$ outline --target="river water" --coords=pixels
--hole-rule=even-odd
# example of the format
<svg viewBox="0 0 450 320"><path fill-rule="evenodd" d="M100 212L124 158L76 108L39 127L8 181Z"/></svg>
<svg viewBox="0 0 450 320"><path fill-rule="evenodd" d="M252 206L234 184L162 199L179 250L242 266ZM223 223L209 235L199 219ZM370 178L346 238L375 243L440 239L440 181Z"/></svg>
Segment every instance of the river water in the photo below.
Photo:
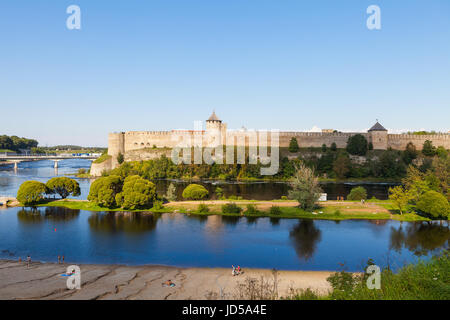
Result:
<svg viewBox="0 0 450 320"><path fill-rule="evenodd" d="M230 267L232 263L247 267L272 268L291 270L337 270L344 268L350 271L360 271L370 257L376 264L396 268L420 258L426 259L445 248L449 248L450 232L448 222L420 223L370 220L351 220L339 222L301 219L280 219L212 216L206 217L188 216L180 214L118 213L103 213L49 207L45 208L11 208L0 210L0 258L15 259L29 255L35 260L56 262L58 255L64 255L69 263L108 263L134 265L151 264L209 267ZM0 167L0 195L15 195L21 182L32 179L45 182L53 176L76 172L80 168L89 168L89 160L66 160L60 162L58 172L53 169L51 161L21 163L16 173L11 167ZM229 191L239 187L242 195L249 194L248 198L266 198L276 193L281 197L287 189L286 184L278 183L223 184ZM89 190L90 179L79 179L82 194L79 198L86 199ZM162 193L167 182L158 182L158 188ZM209 185L212 189L217 186L210 181Z"/></svg>

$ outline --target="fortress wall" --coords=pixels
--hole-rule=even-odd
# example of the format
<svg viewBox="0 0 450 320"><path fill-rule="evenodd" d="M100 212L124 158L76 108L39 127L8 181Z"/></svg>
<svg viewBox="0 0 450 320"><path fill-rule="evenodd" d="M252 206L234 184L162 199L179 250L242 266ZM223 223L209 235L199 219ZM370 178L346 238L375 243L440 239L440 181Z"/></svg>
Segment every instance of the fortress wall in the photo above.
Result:
<svg viewBox="0 0 450 320"><path fill-rule="evenodd" d="M450 134L424 135L419 135L397 134L388 134L388 147L399 150L404 150L409 142L412 142L415 146L417 150L421 150L425 141L428 140L432 141L433 145L437 147L442 146L447 149L450 149Z"/></svg>
<svg viewBox="0 0 450 320"><path fill-rule="evenodd" d="M426 135L388 134L385 132L353 133L291 132L279 132L279 147L288 147L290 142L291 138L295 137L300 147L304 148L309 147L320 147L325 143L329 148L333 142L340 148L345 148L347 144L348 138L356 134L362 134L368 141L373 143L375 149L386 149L390 147L397 150L404 150L409 142L412 142L418 150L422 149L423 143L427 140L431 140L434 146L442 146L450 150L450 134ZM204 131L194 131L188 130L184 131L139 131L116 133L110 133L108 137L108 153L115 158L120 153L124 154L136 149L153 148L154 144L157 148L172 148L187 138L194 142L194 137L201 135L203 140L203 146L207 146L207 137ZM251 135L251 131L228 131L228 135L232 138L227 141L227 145L244 141L247 146L252 142ZM257 145L261 145L261 132L258 132L256 141ZM270 132L268 132L268 140L267 144L270 145Z"/></svg>
<svg viewBox="0 0 450 320"><path fill-rule="evenodd" d="M334 141L338 148L345 148L347 144L348 138L358 133L336 133L296 132L280 132L280 147L288 147L290 142L291 138L296 138L298 143L301 148L310 147L321 147L324 143L329 148ZM361 134L367 137L368 140L370 136L366 133Z"/></svg>
<svg viewBox="0 0 450 320"><path fill-rule="evenodd" d="M134 131L125 133L124 146L125 152L133 150L148 148L153 148L154 144L157 148L170 147L175 143L172 140L172 131Z"/></svg>

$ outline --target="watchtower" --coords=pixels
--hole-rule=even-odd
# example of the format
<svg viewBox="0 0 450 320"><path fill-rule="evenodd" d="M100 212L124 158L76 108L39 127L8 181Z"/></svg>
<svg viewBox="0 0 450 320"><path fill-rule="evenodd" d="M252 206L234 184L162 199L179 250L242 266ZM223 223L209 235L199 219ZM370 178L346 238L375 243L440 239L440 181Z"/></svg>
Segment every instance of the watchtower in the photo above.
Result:
<svg viewBox="0 0 450 320"><path fill-rule="evenodd" d="M369 139L372 144L374 149L385 150L387 150L388 144L388 132L377 120L376 124L371 127L368 131L370 139Z"/></svg>

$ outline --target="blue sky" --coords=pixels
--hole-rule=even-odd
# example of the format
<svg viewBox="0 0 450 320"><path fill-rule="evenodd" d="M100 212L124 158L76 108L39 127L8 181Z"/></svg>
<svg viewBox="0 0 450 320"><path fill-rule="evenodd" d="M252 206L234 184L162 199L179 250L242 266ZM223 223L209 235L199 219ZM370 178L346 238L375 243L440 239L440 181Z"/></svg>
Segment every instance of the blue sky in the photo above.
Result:
<svg viewBox="0 0 450 320"><path fill-rule="evenodd" d="M450 2L446 0L415 1L347 0L338 1L262 0L202 0L92 1L77 0L30 1L16 0L0 2L0 133L35 138L43 145L69 144L107 146L107 132L134 130L167 130L175 128L193 128L193 121L206 119L213 110L232 128L308 130L315 126L349 131L368 129L377 119L391 131L424 129L446 131L450 129ZM81 7L81 30L67 30L66 25L66 8L73 3ZM373 4L380 6L382 29L370 31L366 28L367 7Z"/></svg>

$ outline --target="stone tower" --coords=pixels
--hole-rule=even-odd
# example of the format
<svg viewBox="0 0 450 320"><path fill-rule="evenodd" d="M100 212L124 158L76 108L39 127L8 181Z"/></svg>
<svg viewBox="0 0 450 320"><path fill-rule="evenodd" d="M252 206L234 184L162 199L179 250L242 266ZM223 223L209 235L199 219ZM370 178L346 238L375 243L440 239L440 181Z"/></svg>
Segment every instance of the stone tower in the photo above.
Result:
<svg viewBox="0 0 450 320"><path fill-rule="evenodd" d="M215 111L214 110L210 117L206 120L206 128L207 134L211 135L212 136L216 137L220 140L212 139L216 141L221 141L221 144L225 144L227 125L220 120L215 113ZM207 143L209 144L213 141L209 141ZM218 138L217 136L217 134L219 134Z"/></svg>
<svg viewBox="0 0 450 320"><path fill-rule="evenodd" d="M385 150L388 148L388 131L377 121L375 125L374 125L368 130L369 136L369 142L373 142L372 143L374 149Z"/></svg>

